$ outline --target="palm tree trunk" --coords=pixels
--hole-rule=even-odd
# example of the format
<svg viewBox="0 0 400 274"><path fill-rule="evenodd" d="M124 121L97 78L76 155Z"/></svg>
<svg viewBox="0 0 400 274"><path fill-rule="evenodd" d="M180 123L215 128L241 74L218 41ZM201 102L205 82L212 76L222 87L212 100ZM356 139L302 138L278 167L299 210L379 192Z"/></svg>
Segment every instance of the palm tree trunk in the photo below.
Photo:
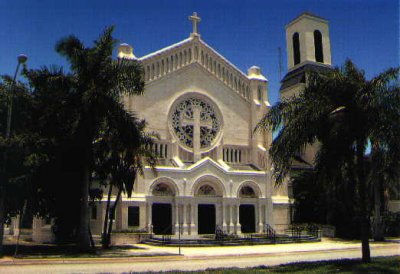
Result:
<svg viewBox="0 0 400 274"><path fill-rule="evenodd" d="M366 185L367 183L365 174L364 159L364 153L365 147L362 141L357 141L357 166L359 194L360 212L361 233L362 249L362 261L367 263L371 262L369 242L369 238L370 226L369 218L367 212L367 189Z"/></svg>
<svg viewBox="0 0 400 274"><path fill-rule="evenodd" d="M90 242L92 248L95 248L95 244L91 230L90 226L89 224L88 230L89 234Z"/></svg>
<svg viewBox="0 0 400 274"><path fill-rule="evenodd" d="M108 239L107 236L107 230L109 218L110 206L111 201L111 197L113 186L114 185L110 184L107 199L107 201L105 215L103 226L102 235L102 246L103 248L107 248L109 245Z"/></svg>
<svg viewBox="0 0 400 274"><path fill-rule="evenodd" d="M88 164L86 164L83 169L82 187L81 204L80 221L77 238L77 244L78 248L84 251L90 249L89 224L89 189L90 173L90 169Z"/></svg>
<svg viewBox="0 0 400 274"><path fill-rule="evenodd" d="M111 241L111 235L113 224L113 220L114 222L115 216L116 208L120 199L122 191L121 187L120 189L119 187L118 192L114 205L112 206L111 213L111 217L109 221L107 235L108 242L110 245Z"/></svg>
<svg viewBox="0 0 400 274"><path fill-rule="evenodd" d="M374 241L384 241L383 222L381 212L382 214L382 200L383 192L382 177L375 176L372 181L374 189L373 188L374 198L374 207L373 230L373 235ZM377 169L378 161L381 161L377 156L379 152L379 144L375 141L371 139L372 147L371 153L372 161L372 169L376 171L378 175Z"/></svg>

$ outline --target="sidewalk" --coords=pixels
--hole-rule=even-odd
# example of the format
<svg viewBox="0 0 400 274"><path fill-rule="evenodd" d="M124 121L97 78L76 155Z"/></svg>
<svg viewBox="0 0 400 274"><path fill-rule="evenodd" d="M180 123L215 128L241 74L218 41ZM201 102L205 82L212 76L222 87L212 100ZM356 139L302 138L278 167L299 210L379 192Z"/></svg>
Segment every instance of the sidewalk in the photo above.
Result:
<svg viewBox="0 0 400 274"><path fill-rule="evenodd" d="M48 263L56 264L75 263L93 263L100 262L105 263L110 262L124 262L133 261L137 262L160 261L182 260L191 259L203 259L219 257L223 258L239 256L244 257L261 256L266 255L275 256L279 256L291 254L303 254L317 252L325 253L343 250L361 250L361 243L357 241L348 241L332 239L322 239L322 242L304 243L278 244L274 245L236 246L200 247L187 247L181 248L181 255L179 255L179 247L163 247L140 244L134 245L140 248L132 249L127 249L121 252L121 256L108 257L104 255L96 257L85 257L69 258L51 257L45 258L41 257L35 258L31 257L19 259L11 257L5 257L0 260L0 265L22 265ZM400 243L395 241L390 242L370 243L371 249L390 249L394 255L400 255Z"/></svg>
<svg viewBox="0 0 400 274"><path fill-rule="evenodd" d="M208 247L181 247L181 254L187 257L208 256L229 256L267 254L293 252L327 251L332 250L361 249L361 242L357 241L351 241L323 238L321 242L299 243L264 245L242 246L230 246ZM165 247L144 245L138 244L137 247L146 248L150 252L160 253L161 252L166 252L170 254L176 254L179 252L178 247ZM391 241L392 242L370 242L371 249L373 247L389 247L398 248L399 254L400 256L400 243Z"/></svg>

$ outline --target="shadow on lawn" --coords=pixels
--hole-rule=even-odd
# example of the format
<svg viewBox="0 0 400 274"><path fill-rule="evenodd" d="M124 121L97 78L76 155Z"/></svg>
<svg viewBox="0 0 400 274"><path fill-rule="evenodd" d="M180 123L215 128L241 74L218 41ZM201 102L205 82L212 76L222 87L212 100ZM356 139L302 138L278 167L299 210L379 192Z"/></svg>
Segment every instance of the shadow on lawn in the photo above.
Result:
<svg viewBox="0 0 400 274"><path fill-rule="evenodd" d="M372 262L367 264L360 261L362 260L350 260L352 259L345 260L325 261L305 263L295 263L282 266L275 268L270 268L275 273L344 273L342 272L351 273L384 273L395 274L399 273L400 265L400 261L398 257L383 257L381 258L374 258ZM263 267L264 269L268 269L267 267Z"/></svg>
<svg viewBox="0 0 400 274"><path fill-rule="evenodd" d="M107 249L103 249L100 247L96 247L88 251L83 252L78 249L75 245L71 244L59 245L44 244L42 245L19 245L18 250L18 258L24 258L47 257L71 257L78 258L83 257L116 256L126 256L127 250L136 249L144 249L136 246L127 245L121 246L114 246ZM4 245L4 256L14 256L15 248L15 244L11 244L7 245Z"/></svg>

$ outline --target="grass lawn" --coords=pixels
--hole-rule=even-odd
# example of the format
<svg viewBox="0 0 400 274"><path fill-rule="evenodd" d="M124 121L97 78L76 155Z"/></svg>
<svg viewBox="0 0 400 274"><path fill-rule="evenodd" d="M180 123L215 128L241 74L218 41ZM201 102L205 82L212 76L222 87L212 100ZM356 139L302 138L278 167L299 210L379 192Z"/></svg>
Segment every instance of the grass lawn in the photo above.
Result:
<svg viewBox="0 0 400 274"><path fill-rule="evenodd" d="M295 263L270 267L263 266L254 268L238 269L240 268L212 269L203 271L183 272L174 272L174 271L162 273L188 273L197 274L202 273L206 274L219 273L244 273L290 273L307 274L344 273L379 273L396 274L400 273L400 256L393 257L385 257L373 258L371 263L367 264L363 264L360 260L349 260L351 259L344 260L326 261L303 263Z"/></svg>

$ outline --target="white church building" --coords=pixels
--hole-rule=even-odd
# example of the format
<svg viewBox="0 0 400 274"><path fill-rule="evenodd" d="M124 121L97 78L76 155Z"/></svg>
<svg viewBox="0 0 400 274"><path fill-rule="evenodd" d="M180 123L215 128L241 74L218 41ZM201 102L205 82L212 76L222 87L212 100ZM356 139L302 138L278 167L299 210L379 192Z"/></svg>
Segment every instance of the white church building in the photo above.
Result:
<svg viewBox="0 0 400 274"><path fill-rule="evenodd" d="M268 153L272 140L272 132L254 133L254 128L263 115L269 111L268 92L268 80L257 66L250 67L247 72L243 72L225 58L202 39L198 27L201 19L195 13L188 18L192 21L193 29L188 38L142 57L136 57L128 44L120 44L117 57L139 60L144 68L146 85L144 95L124 98L125 107L147 121L147 131L158 133L159 137L153 148L159 158L155 174L150 167L146 167L143 175L136 181L132 197L123 196L117 209L115 223L115 231L144 230L159 235L177 235L180 231L183 236L190 237L205 234L214 234L217 227L230 234L263 233L268 225L282 233L290 223L292 198L290 185L286 183L277 188L274 183ZM282 81L281 98L294 95L305 85L305 72L309 70L330 68L331 60L328 22L322 18L305 13L296 18L286 26L288 72ZM101 234L106 207L106 200L102 199L91 213L91 229L94 234ZM33 225L37 235L48 227L43 220L35 219ZM305 156L308 161L311 154Z"/></svg>
<svg viewBox="0 0 400 274"><path fill-rule="evenodd" d="M144 175L137 180L132 198L124 197L117 214L116 229L145 228L155 234L177 234L180 226L182 235L214 234L217 226L227 233L263 232L267 223L279 230L287 227L289 220L289 199L286 185L276 189L272 183L268 152L272 139L272 133L254 134L253 131L257 123L268 110L268 80L263 76L259 67L253 66L245 74L200 38L198 27L200 19L195 12L189 19L193 22L193 30L189 37L177 43L142 57L134 57L133 48L126 44L120 46L118 56L122 58L130 58L139 60L144 67L146 84L144 95L125 98L125 104L128 110L135 112L148 123L148 130L160 134L153 148L159 157L155 175L150 168L145 168ZM101 227L101 221L93 220L92 224Z"/></svg>

